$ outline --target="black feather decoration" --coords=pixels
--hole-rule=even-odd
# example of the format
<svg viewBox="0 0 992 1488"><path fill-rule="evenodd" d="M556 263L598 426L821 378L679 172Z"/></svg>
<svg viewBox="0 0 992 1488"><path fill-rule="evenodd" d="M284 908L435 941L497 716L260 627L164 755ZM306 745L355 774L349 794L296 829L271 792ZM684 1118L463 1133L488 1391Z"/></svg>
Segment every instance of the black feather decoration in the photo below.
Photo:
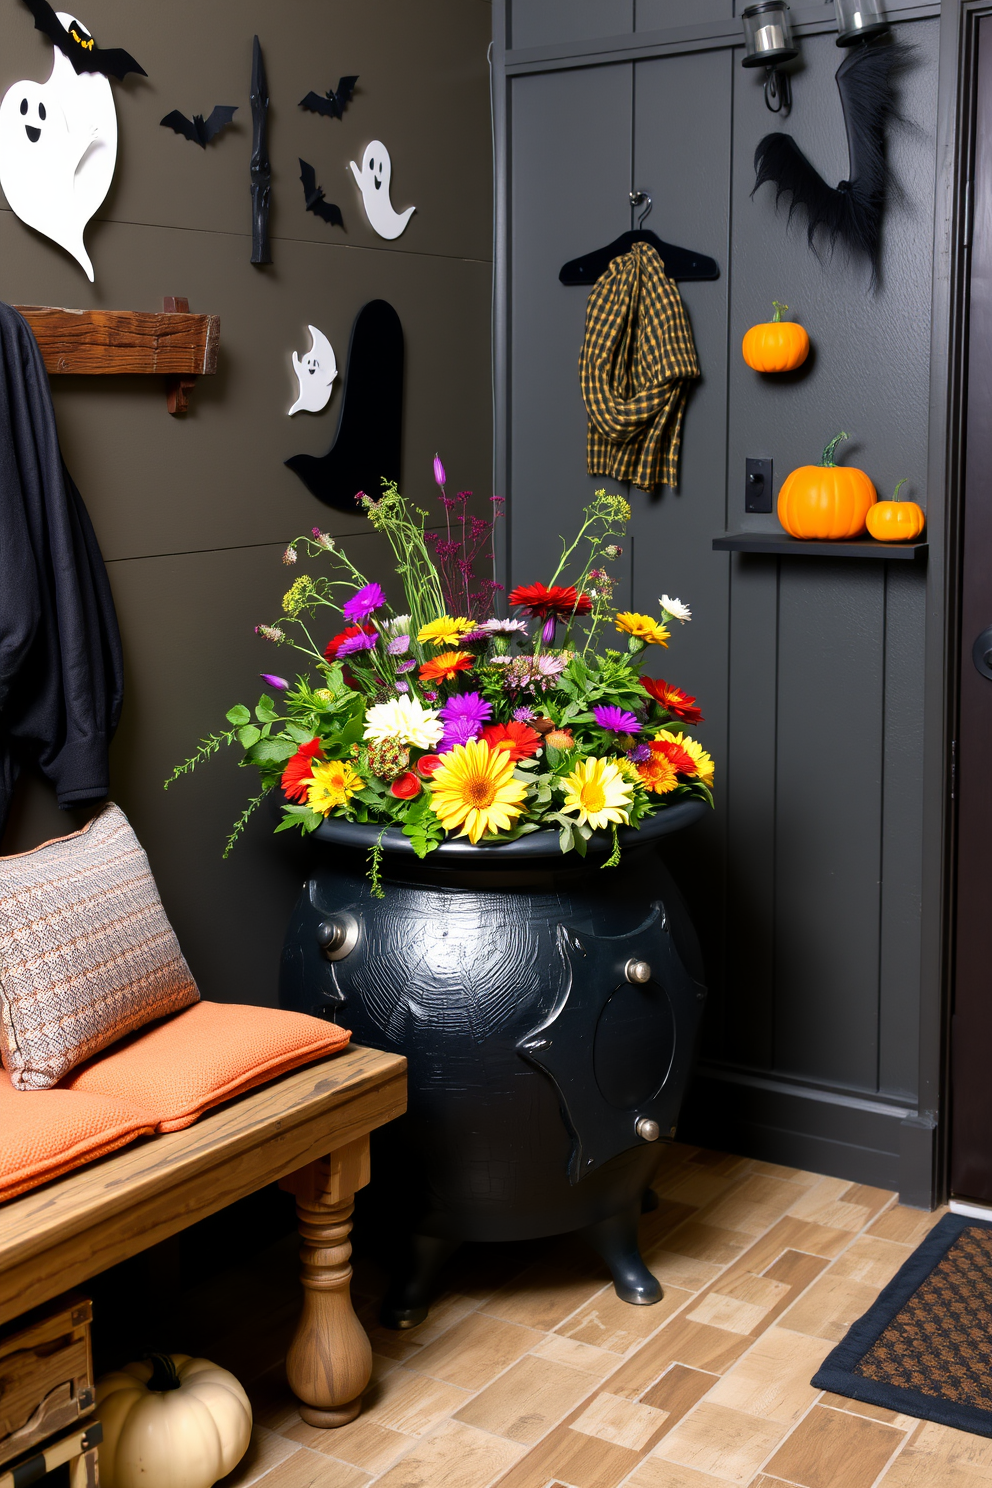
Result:
<svg viewBox="0 0 992 1488"><path fill-rule="evenodd" d="M798 212L805 214L808 243L815 252L817 236L822 234L832 246L839 240L870 262L874 279L878 266L881 220L888 184L885 144L888 124L896 114L895 74L905 66L913 49L895 41L872 44L862 43L848 53L835 75L845 118L849 153L849 179L830 187L787 133L768 134L759 142L755 154L756 181L753 194L767 181L776 184L776 202L789 195L789 221Z"/></svg>

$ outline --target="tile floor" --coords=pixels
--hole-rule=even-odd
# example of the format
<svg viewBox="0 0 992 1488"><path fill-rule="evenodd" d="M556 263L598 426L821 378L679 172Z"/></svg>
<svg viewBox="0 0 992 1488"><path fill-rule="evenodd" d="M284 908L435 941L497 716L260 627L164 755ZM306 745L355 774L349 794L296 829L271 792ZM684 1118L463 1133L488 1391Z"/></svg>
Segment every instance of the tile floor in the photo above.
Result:
<svg viewBox="0 0 992 1488"><path fill-rule="evenodd" d="M449 1286L422 1327L402 1334L383 1330L373 1321L382 1277L361 1262L356 1268L355 1302L373 1340L375 1371L362 1415L346 1428L324 1432L301 1423L283 1381L279 1358L295 1312L292 1245L275 1247L266 1285L256 1284L240 1343L229 1341L253 1398L257 1422L252 1448L225 1488L539 1488L786 1488L988 1488L992 1481L992 1441L815 1391L808 1382L819 1364L940 1216L900 1207L888 1191L673 1144L655 1183L661 1202L642 1222L642 1249L666 1292L658 1306L632 1307L617 1300L598 1260L569 1238L511 1247L474 1247L452 1263Z"/></svg>

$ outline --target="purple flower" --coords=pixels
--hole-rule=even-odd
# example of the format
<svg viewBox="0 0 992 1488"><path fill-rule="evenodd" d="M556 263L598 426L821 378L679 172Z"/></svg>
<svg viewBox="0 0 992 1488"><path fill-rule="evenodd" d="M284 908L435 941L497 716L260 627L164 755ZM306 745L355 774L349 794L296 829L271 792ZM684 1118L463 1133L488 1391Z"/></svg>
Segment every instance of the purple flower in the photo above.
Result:
<svg viewBox="0 0 992 1488"><path fill-rule="evenodd" d="M423 695L425 699L430 702L435 702L438 697L438 693L435 691L425 691Z"/></svg>
<svg viewBox="0 0 992 1488"><path fill-rule="evenodd" d="M474 725L470 718L465 717L454 719L446 722L445 731L437 747L437 752L441 754L448 752L457 745L464 745L476 738L481 730L481 725Z"/></svg>
<svg viewBox="0 0 992 1488"><path fill-rule="evenodd" d="M636 764L643 763L651 757L651 750L649 745L643 743L635 745L633 749L627 751L627 758Z"/></svg>
<svg viewBox="0 0 992 1488"><path fill-rule="evenodd" d="M409 685L406 681L401 680L394 682L395 690L400 693L409 693L410 690Z"/></svg>
<svg viewBox="0 0 992 1488"><path fill-rule="evenodd" d="M515 721L529 723L536 715L533 709L527 706L522 706L515 709L512 716Z"/></svg>
<svg viewBox="0 0 992 1488"><path fill-rule="evenodd" d="M408 660L397 663L396 668L397 673L403 673L411 671L417 664L415 659Z"/></svg>
<svg viewBox="0 0 992 1488"><path fill-rule="evenodd" d="M493 635L527 634L527 624L519 619L510 619L494 618L483 622L479 629Z"/></svg>
<svg viewBox="0 0 992 1488"><path fill-rule="evenodd" d="M288 690L290 683L285 679L273 674L260 674L263 681L276 690L283 691Z"/></svg>
<svg viewBox="0 0 992 1488"><path fill-rule="evenodd" d="M440 710L440 717L444 721L446 733L464 724L472 729L471 737L477 737L484 723L492 717L492 708L489 702L485 700L476 692L453 695L446 701Z"/></svg>
<svg viewBox="0 0 992 1488"><path fill-rule="evenodd" d="M592 710L596 723L604 730L618 734L638 734L641 730L641 725L633 713L614 705L599 705Z"/></svg>
<svg viewBox="0 0 992 1488"><path fill-rule="evenodd" d="M387 649L387 653L392 656L397 656L402 655L409 649L410 641L409 635L399 635L389 642Z"/></svg>
<svg viewBox="0 0 992 1488"><path fill-rule="evenodd" d="M374 650L379 638L378 634L374 632L370 634L363 633L348 638L338 646L336 654L337 659L362 651Z"/></svg>
<svg viewBox="0 0 992 1488"><path fill-rule="evenodd" d="M385 595L379 583L372 582L359 589L355 595L344 604L342 613L349 622L357 623L367 618L385 604Z"/></svg>
<svg viewBox="0 0 992 1488"><path fill-rule="evenodd" d="M443 465L438 455L435 454L433 465L433 472L435 481L438 486L443 488L446 482L446 473Z"/></svg>

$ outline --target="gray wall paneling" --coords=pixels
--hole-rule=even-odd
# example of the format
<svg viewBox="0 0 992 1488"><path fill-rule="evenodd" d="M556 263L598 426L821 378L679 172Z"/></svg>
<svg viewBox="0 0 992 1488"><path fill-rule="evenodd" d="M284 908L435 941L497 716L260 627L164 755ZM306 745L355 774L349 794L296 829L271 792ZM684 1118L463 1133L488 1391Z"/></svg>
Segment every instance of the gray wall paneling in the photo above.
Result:
<svg viewBox="0 0 992 1488"><path fill-rule="evenodd" d="M554 282L559 263L622 229L626 127L632 140L630 185L652 192L656 232L717 257L721 281L683 286L704 370L687 411L681 489L652 499L633 491L632 596L637 607L651 608L664 588L691 600L695 616L654 669L700 695L708 719L700 736L718 758L718 809L711 821L667 851L702 932L712 988L702 1062L682 1128L688 1138L889 1186L925 1202L932 1175L932 1117L919 1109L924 787L922 737L926 573L922 568L713 554L709 540L721 530L776 529L775 519L743 513L744 456L773 456L777 483L843 427L854 436L846 458L867 468L883 496L906 474L914 496L940 513L941 490L927 491L937 58L936 6L890 5L915 53L900 96L907 123L891 136L890 157L898 190L887 215L882 273L876 290L842 252L819 263L766 188L752 199L754 145L775 123L764 109L759 79L740 70L739 28L727 5L708 12L638 0L627 47L608 5L600 5L600 41L569 28L496 59L513 103L506 154L506 341L497 326L497 369L505 378L507 415L496 442L509 452L507 488L513 507L512 582L529 580L592 482L583 469L585 423L574 373L583 313ZM838 63L832 5L793 7L803 41L789 130L829 180L847 175L846 141L834 76ZM744 365L738 348L746 327L768 316L772 298L786 300L812 333L814 352L802 373L763 379ZM556 212L542 208L538 156L563 170ZM594 89L602 102L591 128L587 100ZM587 214L575 231L575 182ZM925 995L939 1005L940 987L931 979Z"/></svg>
<svg viewBox="0 0 992 1488"><path fill-rule="evenodd" d="M293 396L291 352L304 349L311 320L331 337L343 376L352 321L363 302L381 295L396 305L406 334L403 487L426 506L434 497L431 460L438 449L457 487L491 491L491 137L486 53L493 19L487 0L370 0L358 7L269 0L178 0L168 9L88 0L85 18L100 39L129 47L150 75L115 86L121 149L112 192L87 237L97 271L93 287L61 250L23 226L0 199L0 295L11 302L160 310L164 294L186 294L193 309L221 315L220 371L196 384L185 419L169 418L161 378L58 378L52 385L62 446L97 530L119 610L127 668L124 715L111 757L113 796L133 819L202 992L215 1000L274 1004L281 936L305 869L304 849L259 812L230 860L220 860L229 826L252 793L252 777L225 754L163 793L162 780L236 700L255 703L263 670L292 676L295 655L258 639L253 625L274 617L294 572L279 561L287 540L318 525L345 539L358 564L375 559L364 519L320 504L281 462L292 453L326 451L338 425L341 385L322 414L285 417ZM253 32L261 38L272 96L273 264L261 270L250 265L250 57ZM373 235L346 166L376 136L392 151L394 205L418 207L404 235L391 243ZM85 812L59 812L46 784L26 778L0 851L22 851L83 824ZM20 0L0 0L4 37L0 92L21 77L47 78L52 54ZM204 153L159 126L172 106L189 114L217 100L240 105L233 125ZM342 120L320 119L297 108L309 87L327 87L347 70L360 74L355 98ZM312 161L329 198L342 207L346 230L329 228L303 209L298 156Z"/></svg>

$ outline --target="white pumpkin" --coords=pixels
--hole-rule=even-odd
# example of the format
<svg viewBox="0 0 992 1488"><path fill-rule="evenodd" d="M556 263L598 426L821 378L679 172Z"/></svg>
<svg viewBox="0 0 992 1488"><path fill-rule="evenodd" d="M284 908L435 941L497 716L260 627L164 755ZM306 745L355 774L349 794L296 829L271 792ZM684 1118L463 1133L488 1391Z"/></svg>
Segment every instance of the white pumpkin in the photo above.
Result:
<svg viewBox="0 0 992 1488"><path fill-rule="evenodd" d="M251 1405L241 1385L232 1374L204 1359L175 1354L154 1356L103 1376L96 1384L96 1402L104 1435L99 1451L100 1488L208 1488L233 1469L247 1450L252 1426Z"/></svg>

